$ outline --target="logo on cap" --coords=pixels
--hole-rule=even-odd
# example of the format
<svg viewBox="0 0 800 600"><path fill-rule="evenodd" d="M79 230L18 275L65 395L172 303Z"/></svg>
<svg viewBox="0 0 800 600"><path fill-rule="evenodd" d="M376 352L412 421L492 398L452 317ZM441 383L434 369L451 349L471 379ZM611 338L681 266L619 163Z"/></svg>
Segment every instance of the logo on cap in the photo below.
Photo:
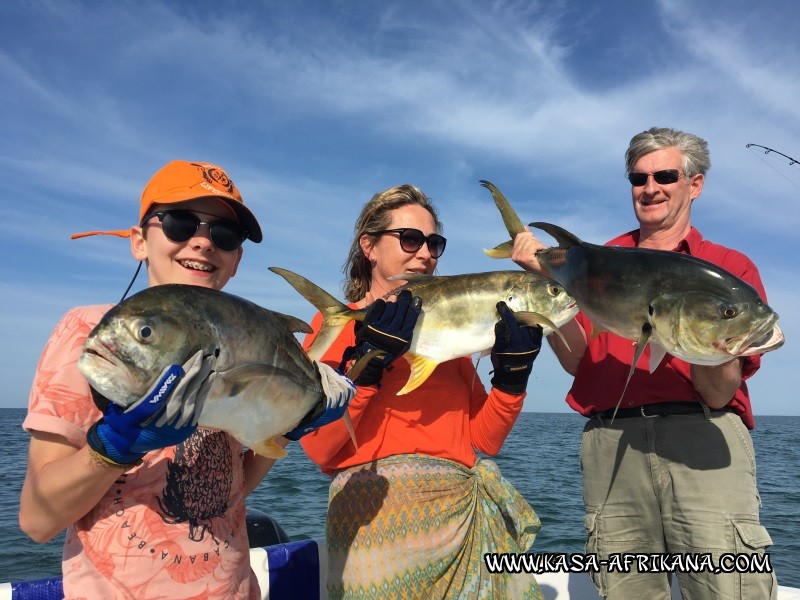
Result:
<svg viewBox="0 0 800 600"><path fill-rule="evenodd" d="M234 196L236 188L231 180L223 170L215 166L208 167L204 165L196 163L190 163L194 166L201 170L204 179L213 186L226 191L229 195Z"/></svg>

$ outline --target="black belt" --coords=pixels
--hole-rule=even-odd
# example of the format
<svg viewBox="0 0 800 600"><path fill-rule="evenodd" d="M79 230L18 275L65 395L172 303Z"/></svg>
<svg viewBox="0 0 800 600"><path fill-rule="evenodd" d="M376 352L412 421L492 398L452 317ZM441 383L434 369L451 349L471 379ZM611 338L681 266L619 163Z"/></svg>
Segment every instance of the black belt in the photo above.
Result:
<svg viewBox="0 0 800 600"><path fill-rule="evenodd" d="M614 408L591 415L605 419L618 418L643 417L648 417L678 415L685 415L703 413L705 407L712 414L717 414L727 412L734 412L733 409L727 406L717 409L706 407L698 402L693 401L691 402L666 402L643 405L631 408L620 408L614 416Z"/></svg>

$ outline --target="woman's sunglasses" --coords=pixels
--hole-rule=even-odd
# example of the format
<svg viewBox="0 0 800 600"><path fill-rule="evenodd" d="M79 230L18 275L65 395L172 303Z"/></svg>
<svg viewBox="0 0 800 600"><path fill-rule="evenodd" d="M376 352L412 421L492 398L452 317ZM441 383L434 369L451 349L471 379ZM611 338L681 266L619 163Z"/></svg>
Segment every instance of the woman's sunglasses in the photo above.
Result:
<svg viewBox="0 0 800 600"><path fill-rule="evenodd" d="M660 170L652 173L636 172L631 172L627 174L627 178L633 187L638 187L646 185L649 175L652 175L656 183L660 185L671 184L676 182L680 179L681 173L676 169L670 169L668 170Z"/></svg>
<svg viewBox="0 0 800 600"><path fill-rule="evenodd" d="M162 229L166 237L173 242L185 242L194 236L201 225L208 225L211 242L219 249L223 251L232 251L238 249L249 235L249 231L232 221L225 219L219 219L208 222L202 220L191 211L179 209L160 211L151 213L142 220L142 227L153 217L157 217L161 224Z"/></svg>
<svg viewBox="0 0 800 600"><path fill-rule="evenodd" d="M413 228L399 228L374 232L373 235L380 235L388 233L395 233L399 234L399 240L402 250L409 253L415 253L426 243L432 258L439 258L444 252L447 240L443 236L436 234L432 234L425 236L420 230Z"/></svg>

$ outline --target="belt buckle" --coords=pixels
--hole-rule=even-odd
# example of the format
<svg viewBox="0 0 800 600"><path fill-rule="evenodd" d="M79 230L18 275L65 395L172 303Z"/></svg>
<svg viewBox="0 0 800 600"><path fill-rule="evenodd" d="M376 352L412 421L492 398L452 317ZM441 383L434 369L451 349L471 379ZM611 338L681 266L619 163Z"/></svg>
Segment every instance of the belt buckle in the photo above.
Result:
<svg viewBox="0 0 800 600"><path fill-rule="evenodd" d="M647 415L645 412L645 406L647 405L640 405L640 409L641 415L644 418L656 418L660 415L656 414L652 415Z"/></svg>

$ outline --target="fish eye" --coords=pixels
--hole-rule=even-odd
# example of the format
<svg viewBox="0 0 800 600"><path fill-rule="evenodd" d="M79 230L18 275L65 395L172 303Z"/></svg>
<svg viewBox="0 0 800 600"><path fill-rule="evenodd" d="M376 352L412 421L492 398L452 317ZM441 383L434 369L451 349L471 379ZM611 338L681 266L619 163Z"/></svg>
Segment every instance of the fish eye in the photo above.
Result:
<svg viewBox="0 0 800 600"><path fill-rule="evenodd" d="M726 306L721 308L721 315L723 319L729 319L733 318L737 316L738 312L735 307L730 306Z"/></svg>
<svg viewBox="0 0 800 600"><path fill-rule="evenodd" d="M151 343L155 340L155 332L151 325L140 321L133 324L132 333L136 340L140 343L146 344Z"/></svg>
<svg viewBox="0 0 800 600"><path fill-rule="evenodd" d="M554 285L550 284L552 285L548 285L547 291L551 296L555 297L561 294L562 289L558 286Z"/></svg>

